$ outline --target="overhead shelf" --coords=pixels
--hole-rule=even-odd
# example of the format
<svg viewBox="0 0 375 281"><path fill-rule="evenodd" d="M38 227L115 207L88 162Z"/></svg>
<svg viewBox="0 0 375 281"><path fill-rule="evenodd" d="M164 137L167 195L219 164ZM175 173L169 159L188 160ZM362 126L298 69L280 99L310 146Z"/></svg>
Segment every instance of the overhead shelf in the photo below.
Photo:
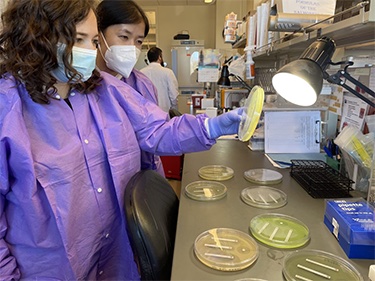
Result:
<svg viewBox="0 0 375 281"><path fill-rule="evenodd" d="M300 33L296 33L288 39L286 38L281 41L275 41L265 46L256 49L253 55L254 60L273 60L278 58L278 57L292 53L300 53L314 41L321 36L326 36L335 40L337 47L344 47L371 42L375 42L375 0L369 3L370 9L367 11L360 9L359 14L343 20L309 32ZM233 48L243 48L246 44L246 38L242 38L241 40L233 44Z"/></svg>

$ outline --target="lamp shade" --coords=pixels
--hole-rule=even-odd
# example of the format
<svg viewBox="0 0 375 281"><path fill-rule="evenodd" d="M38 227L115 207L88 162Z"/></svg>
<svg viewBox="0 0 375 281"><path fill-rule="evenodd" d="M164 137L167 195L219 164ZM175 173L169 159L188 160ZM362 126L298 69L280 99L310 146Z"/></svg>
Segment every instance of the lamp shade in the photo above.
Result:
<svg viewBox="0 0 375 281"><path fill-rule="evenodd" d="M273 86L277 92L277 93L290 102L302 106L308 106L315 103L320 92L321 92L323 81L323 73L320 67L314 62L310 60L299 59L284 66L273 76L272 81Z"/></svg>
<svg viewBox="0 0 375 281"><path fill-rule="evenodd" d="M223 65L222 68L221 75L217 83L218 86L230 86L231 84L229 78L229 70L227 65Z"/></svg>
<svg viewBox="0 0 375 281"><path fill-rule="evenodd" d="M323 37L317 40L308 47L303 53L298 60L291 62L279 69L277 73L273 76L272 81L273 86L279 95L292 103L302 106L308 106L315 103L322 89L323 79L326 73L325 71L331 60L331 58L335 50L335 43L331 38Z"/></svg>

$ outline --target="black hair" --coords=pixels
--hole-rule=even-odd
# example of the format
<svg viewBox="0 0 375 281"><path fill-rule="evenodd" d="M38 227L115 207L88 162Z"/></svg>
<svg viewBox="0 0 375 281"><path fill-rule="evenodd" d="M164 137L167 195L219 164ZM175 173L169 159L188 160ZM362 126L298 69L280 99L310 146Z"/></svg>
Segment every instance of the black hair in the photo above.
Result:
<svg viewBox="0 0 375 281"><path fill-rule="evenodd" d="M143 22L145 23L145 29L144 36L147 37L150 28L148 19L145 13L134 1L130 0L104 0L97 6L98 25L99 31L104 31L107 27L118 24L137 24Z"/></svg>
<svg viewBox="0 0 375 281"><path fill-rule="evenodd" d="M160 48L156 47L151 47L147 53L147 57L150 63L152 62L156 62L161 55L162 57L162 50Z"/></svg>

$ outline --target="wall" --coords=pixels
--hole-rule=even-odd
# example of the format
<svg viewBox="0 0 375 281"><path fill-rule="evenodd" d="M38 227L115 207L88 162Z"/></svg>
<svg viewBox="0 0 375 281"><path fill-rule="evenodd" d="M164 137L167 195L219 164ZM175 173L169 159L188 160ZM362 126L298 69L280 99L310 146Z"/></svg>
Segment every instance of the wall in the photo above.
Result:
<svg viewBox="0 0 375 281"><path fill-rule="evenodd" d="M253 8L253 0L216 0L216 3L212 5L184 6L141 6L145 11L152 10L156 11L156 17L157 39L158 47L162 49L165 61L171 66L171 42L176 34L183 30L188 30L191 39L200 39L205 41L205 48L214 48L223 50L223 53L232 53L237 51L233 50L231 44L225 44L222 35L225 15L231 12L237 13L240 20L245 14Z"/></svg>
<svg viewBox="0 0 375 281"><path fill-rule="evenodd" d="M215 5L208 5L206 6L169 6L147 7L143 7L144 10L156 10L156 21L157 39L158 47L162 49L164 59L171 67L171 44L174 36L183 30L187 30L190 35L190 39L204 39L206 48L215 48Z"/></svg>

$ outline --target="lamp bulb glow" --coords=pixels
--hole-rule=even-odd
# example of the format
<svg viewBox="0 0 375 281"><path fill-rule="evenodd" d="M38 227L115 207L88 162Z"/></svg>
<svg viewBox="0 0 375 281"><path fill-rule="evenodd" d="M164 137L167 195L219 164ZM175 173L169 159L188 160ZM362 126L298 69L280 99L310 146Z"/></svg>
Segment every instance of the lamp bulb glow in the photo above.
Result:
<svg viewBox="0 0 375 281"><path fill-rule="evenodd" d="M301 78L295 75L289 73L281 72L274 75L272 79L272 83L274 87L278 94L279 94L288 101L294 104L302 106L310 106L316 102L318 93L316 93L314 89L308 82Z"/></svg>

